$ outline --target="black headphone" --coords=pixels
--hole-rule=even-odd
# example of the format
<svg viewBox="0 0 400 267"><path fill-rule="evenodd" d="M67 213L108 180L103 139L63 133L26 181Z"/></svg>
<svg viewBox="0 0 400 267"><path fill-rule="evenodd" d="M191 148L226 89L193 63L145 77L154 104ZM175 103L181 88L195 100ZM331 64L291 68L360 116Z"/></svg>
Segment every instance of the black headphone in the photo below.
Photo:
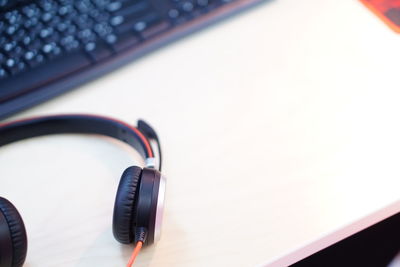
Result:
<svg viewBox="0 0 400 267"><path fill-rule="evenodd" d="M149 246L160 238L165 188L165 178L161 174L161 154L160 143L154 130L144 121L139 120L136 128L117 120L100 116L86 115L57 115L22 120L8 123L0 124L0 147L21 140L44 135L68 133L97 134L115 138L128 144L138 151L141 156L145 159L146 167L142 168L135 166L128 167L122 174L119 184L114 207L113 220L113 233L116 240L124 244L139 243ZM23 265L27 252L27 237L23 220L14 205L5 198L0 197L0 267L18 267ZM155 156L149 140L157 142L158 156L158 167L155 169Z"/></svg>

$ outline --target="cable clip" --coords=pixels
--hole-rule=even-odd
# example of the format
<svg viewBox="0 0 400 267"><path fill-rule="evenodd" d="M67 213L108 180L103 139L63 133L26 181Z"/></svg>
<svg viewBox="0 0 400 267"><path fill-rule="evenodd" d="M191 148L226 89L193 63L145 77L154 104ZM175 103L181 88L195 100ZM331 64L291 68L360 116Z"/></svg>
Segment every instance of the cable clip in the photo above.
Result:
<svg viewBox="0 0 400 267"><path fill-rule="evenodd" d="M149 157L151 158L146 158L145 163L147 168L155 168L155 158L153 157Z"/></svg>

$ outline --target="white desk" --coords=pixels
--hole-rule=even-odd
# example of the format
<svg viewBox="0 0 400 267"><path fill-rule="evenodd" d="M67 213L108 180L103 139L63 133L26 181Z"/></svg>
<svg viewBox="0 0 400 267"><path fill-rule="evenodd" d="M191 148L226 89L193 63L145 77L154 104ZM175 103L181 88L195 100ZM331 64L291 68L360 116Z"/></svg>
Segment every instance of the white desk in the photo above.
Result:
<svg viewBox="0 0 400 267"><path fill-rule="evenodd" d="M357 1L317 0L276 0L173 44L77 90L18 115L22 117L33 115L73 112L86 112L113 116L135 124L136 118L145 118L158 130L164 149L164 172L168 177L165 221L162 239L157 245L146 249L139 256L137 266L253 266L267 261L339 227L362 217L399 199L400 171L399 83L398 72L400 37L389 29ZM133 247L119 245L112 237L111 218L117 183L124 168L132 164L131 150L107 139L68 135L41 138L22 142L2 148L0 152L2 184L0 194L13 201L23 215L27 228L29 241L28 266L124 266Z"/></svg>

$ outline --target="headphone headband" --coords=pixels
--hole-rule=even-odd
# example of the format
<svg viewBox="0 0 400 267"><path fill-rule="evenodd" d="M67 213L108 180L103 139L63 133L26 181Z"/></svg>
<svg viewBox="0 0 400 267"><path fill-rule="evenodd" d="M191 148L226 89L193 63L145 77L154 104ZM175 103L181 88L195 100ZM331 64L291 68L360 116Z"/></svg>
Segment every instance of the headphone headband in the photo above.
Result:
<svg viewBox="0 0 400 267"><path fill-rule="evenodd" d="M140 130L121 121L106 117L80 114L74 115L56 115L52 116L36 117L8 123L0 124L0 147L5 145L25 139L46 135L75 133L86 134L96 134L108 136L119 140L128 144L138 151L141 156L147 161L151 161L154 156L154 154L147 137ZM138 121L143 124L143 121Z"/></svg>
<svg viewBox="0 0 400 267"><path fill-rule="evenodd" d="M81 114L57 115L31 118L0 124L0 147L11 143L30 138L53 134L97 134L114 138L131 145L145 159L146 167L130 166L123 172L118 186L113 215L113 231L115 239L123 244L135 243L135 249L127 266L131 265L142 246L152 244L159 239L164 201L165 177L161 175L161 151L160 144L157 134L152 127L142 120L138 121L137 127L131 126L121 121L106 117ZM15 206L5 198L0 197L0 267L23 266L27 253L27 236L23 220ZM149 140L155 141L157 146L158 169L154 167L155 162L154 153Z"/></svg>

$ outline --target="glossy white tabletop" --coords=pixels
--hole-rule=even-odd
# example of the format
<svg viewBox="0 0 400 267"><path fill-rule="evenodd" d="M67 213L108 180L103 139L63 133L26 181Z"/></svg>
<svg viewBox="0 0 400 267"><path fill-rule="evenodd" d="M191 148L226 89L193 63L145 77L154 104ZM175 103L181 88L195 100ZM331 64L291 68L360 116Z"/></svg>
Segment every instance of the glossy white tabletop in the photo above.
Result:
<svg viewBox="0 0 400 267"><path fill-rule="evenodd" d="M138 118L144 118L157 129L164 149L164 173L168 178L164 226L161 240L157 245L144 249L138 258L137 266L252 266L264 263L326 233L352 222L399 199L400 171L400 127L398 121L400 110L398 71L400 36L394 33L357 1L317 0L274 0L155 52L115 72L49 102L19 114L13 118L55 113L84 112L112 116L134 124ZM114 240L111 229L112 210L119 177L125 168L140 159L127 147L109 139L75 135L64 135L33 139L4 147L0 151L2 185L0 195L8 198L18 207L26 223L29 241L28 266L125 266L133 247L121 245Z"/></svg>

